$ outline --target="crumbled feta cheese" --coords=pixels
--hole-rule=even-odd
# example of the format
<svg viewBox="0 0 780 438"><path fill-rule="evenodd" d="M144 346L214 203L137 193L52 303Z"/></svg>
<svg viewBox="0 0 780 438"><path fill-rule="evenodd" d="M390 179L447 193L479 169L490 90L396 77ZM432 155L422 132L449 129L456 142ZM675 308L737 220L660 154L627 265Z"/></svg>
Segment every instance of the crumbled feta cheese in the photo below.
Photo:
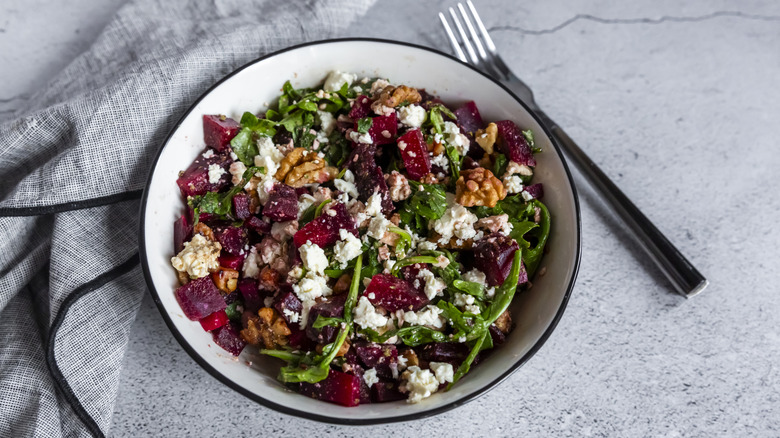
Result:
<svg viewBox="0 0 780 438"><path fill-rule="evenodd" d="M435 329L443 328L445 321L440 315L443 311L439 306L428 305L416 312L412 311L397 310L395 314L398 321L399 326L404 323L407 323L411 325L420 325Z"/></svg>
<svg viewBox="0 0 780 438"><path fill-rule="evenodd" d="M410 366L402 375L404 381L400 387L404 392L408 392L408 396L407 403L418 403L425 398L429 397L438 390L439 382L435 375L428 369L423 370L416 366Z"/></svg>
<svg viewBox="0 0 780 438"><path fill-rule="evenodd" d="M283 309L283 313L291 323L296 323L300 321L300 313L294 312L292 310L288 309L284 308L286 309Z"/></svg>
<svg viewBox="0 0 780 438"><path fill-rule="evenodd" d="M359 194L356 186L354 183L354 175L350 170L346 170L343 179L334 179L334 185L336 189L343 193L346 193L350 197L357 198Z"/></svg>
<svg viewBox="0 0 780 438"><path fill-rule="evenodd" d="M435 231L441 235L439 243L444 244L448 243L453 237L463 240L474 238L477 234L473 226L477 222L478 218L464 207L454 202L451 207L447 209L441 218L433 221L433 227Z"/></svg>
<svg viewBox="0 0 780 438"><path fill-rule="evenodd" d="M349 139L356 143L372 144L374 142L371 136L367 131L364 135L355 130L349 132Z"/></svg>
<svg viewBox="0 0 780 438"><path fill-rule="evenodd" d="M330 73L327 77L323 86L323 90L330 92L335 92L340 90L346 82L348 88L356 79L356 75L348 73L344 73L337 70Z"/></svg>
<svg viewBox="0 0 780 438"><path fill-rule="evenodd" d="M382 198L380 193L376 192L370 196L366 203L366 207L365 212L368 216L377 217L382 215Z"/></svg>
<svg viewBox="0 0 780 438"><path fill-rule="evenodd" d="M267 173L265 174L259 174L260 181L257 185L257 195L261 205L265 205L269 198L270 194L274 187L276 183L276 179L274 178L273 173L269 174ZM258 176L258 174L254 175Z"/></svg>
<svg viewBox="0 0 780 438"><path fill-rule="evenodd" d="M238 156L232 151L231 150L230 155L231 159L235 161L239 160L238 159Z"/></svg>
<svg viewBox="0 0 780 438"><path fill-rule="evenodd" d="M237 185L241 182L243 178L243 174L246 172L247 168L241 161L236 161L232 163L229 168L229 171L232 176L232 181L231 179L233 185Z"/></svg>
<svg viewBox="0 0 780 438"><path fill-rule="evenodd" d="M387 80L383 79L377 79L372 85L370 91L372 95L382 90L390 84Z"/></svg>
<svg viewBox="0 0 780 438"><path fill-rule="evenodd" d="M362 245L359 239L345 229L339 230L340 241L336 242L334 249L334 257L336 261L340 263L342 269L346 268L349 261L359 256L362 252Z"/></svg>
<svg viewBox="0 0 780 438"><path fill-rule="evenodd" d="M375 330L383 328L388 324L388 318L376 311L375 307L371 303L367 297L361 296L353 311L354 317L354 322L359 325L363 329L371 329Z"/></svg>
<svg viewBox="0 0 780 438"><path fill-rule="evenodd" d="M171 263L174 268L181 272L185 272L192 278L199 278L207 276L210 271L216 271L219 267L218 258L222 247L219 242L214 242L207 239L202 234L195 234L189 242L185 242L183 250L178 255L171 258Z"/></svg>
<svg viewBox="0 0 780 438"><path fill-rule="evenodd" d="M307 242L298 248L304 267L308 270L315 273L322 274L328 266L328 260L322 248L308 240Z"/></svg>
<svg viewBox="0 0 780 438"><path fill-rule="evenodd" d="M442 153L440 154L432 157L431 160L431 164L446 169L449 165L449 161L446 155L447 154Z"/></svg>
<svg viewBox="0 0 780 438"><path fill-rule="evenodd" d="M404 370L407 366L408 358L402 354L399 354L397 358L398 369L400 370Z"/></svg>
<svg viewBox="0 0 780 438"><path fill-rule="evenodd" d="M426 112L425 109L417 105L412 104L407 106L402 107L398 110L399 122L403 124L412 128L419 128L425 120L426 116Z"/></svg>
<svg viewBox="0 0 780 438"><path fill-rule="evenodd" d="M430 300L439 295L442 295L443 291L446 287L446 283L442 280L435 277L435 276L430 270L426 269L421 269L418 274L417 277L424 280L425 284L424 291L429 300Z"/></svg>
<svg viewBox="0 0 780 438"><path fill-rule="evenodd" d="M253 246L250 250L249 254L244 261L242 271L245 277L253 278L257 278L260 272L259 265L261 261L260 257L257 251L256 247Z"/></svg>
<svg viewBox="0 0 780 438"><path fill-rule="evenodd" d="M375 217L370 220L368 228L367 235L374 238L374 239L381 240L387 231L388 228L392 223L387 219L383 216L380 215Z"/></svg>
<svg viewBox="0 0 780 438"><path fill-rule="evenodd" d="M448 134L446 139L447 143L455 147L461 156L465 156L468 152L470 145L470 141L467 136L466 136L460 132L460 128L454 123L450 122L444 122L444 126L443 130L444 134Z"/></svg>
<svg viewBox="0 0 780 438"><path fill-rule="evenodd" d="M212 149L208 149L207 151L201 154L202 157L207 159L213 157L214 155L214 150Z"/></svg>
<svg viewBox="0 0 780 438"><path fill-rule="evenodd" d="M293 236L297 230L298 224L296 220L290 220L292 221L278 222L274 222L271 227L271 236L280 242L284 242Z"/></svg>
<svg viewBox="0 0 780 438"><path fill-rule="evenodd" d="M298 200L298 219L300 219L303 213L309 208L316 203L317 200L311 194L305 193L300 196Z"/></svg>
<svg viewBox="0 0 780 438"><path fill-rule="evenodd" d="M317 111L317 114L320 120L321 128L322 132L327 136L331 133L336 125L336 121L331 113L324 111Z"/></svg>
<svg viewBox="0 0 780 438"><path fill-rule="evenodd" d="M467 272L462 275L463 280L472 282L480 284L486 287L486 275L478 269L473 269Z"/></svg>
<svg viewBox="0 0 780 438"><path fill-rule="evenodd" d="M363 378L365 382L369 388L374 384L379 382L379 378L377 376L377 371L374 367L370 369L366 370L363 375Z"/></svg>
<svg viewBox="0 0 780 438"><path fill-rule="evenodd" d="M421 251L432 251L437 249L438 248L437 243L425 240L423 241L422 241L417 244L417 248Z"/></svg>
<svg viewBox="0 0 780 438"><path fill-rule="evenodd" d="M331 295L332 291L327 285L327 278L310 271L297 284L293 285L293 290L301 301L303 305L299 322L300 328L305 328L308 322L308 315L309 311L316 303L316 299L323 296L327 296Z"/></svg>
<svg viewBox="0 0 780 438"><path fill-rule="evenodd" d="M217 164L210 164L208 168L209 183L214 184L218 184L221 178L226 172L224 168Z"/></svg>
<svg viewBox="0 0 780 438"><path fill-rule="evenodd" d="M515 175L505 176L503 179L503 184L508 193L514 194L515 193L519 193L523 190L524 186L523 185L522 180L519 176Z"/></svg>
<svg viewBox="0 0 780 438"><path fill-rule="evenodd" d="M390 273L392 270L396 262L397 261L392 259L388 259L383 262L384 270L386 273Z"/></svg>
<svg viewBox="0 0 780 438"><path fill-rule="evenodd" d="M454 378L454 370L452 365L448 363L440 362L430 362L429 365L430 370L434 373L439 383L442 384L449 382L453 382Z"/></svg>
<svg viewBox="0 0 780 438"><path fill-rule="evenodd" d="M265 169L265 175L274 175L278 169L280 162L284 159L284 154L274 145L273 141L270 137L262 136L257 140L258 154L254 158L254 165Z"/></svg>

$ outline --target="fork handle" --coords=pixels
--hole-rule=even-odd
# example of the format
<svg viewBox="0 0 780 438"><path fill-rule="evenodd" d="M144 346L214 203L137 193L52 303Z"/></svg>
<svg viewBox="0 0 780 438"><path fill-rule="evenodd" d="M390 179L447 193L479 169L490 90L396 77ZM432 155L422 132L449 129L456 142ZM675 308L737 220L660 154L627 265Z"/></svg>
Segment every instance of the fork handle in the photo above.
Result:
<svg viewBox="0 0 780 438"><path fill-rule="evenodd" d="M597 190L631 230L647 253L671 282L677 292L688 298L692 297L706 288L708 281L629 199L553 120L541 111L536 111L550 130L561 147L595 189Z"/></svg>

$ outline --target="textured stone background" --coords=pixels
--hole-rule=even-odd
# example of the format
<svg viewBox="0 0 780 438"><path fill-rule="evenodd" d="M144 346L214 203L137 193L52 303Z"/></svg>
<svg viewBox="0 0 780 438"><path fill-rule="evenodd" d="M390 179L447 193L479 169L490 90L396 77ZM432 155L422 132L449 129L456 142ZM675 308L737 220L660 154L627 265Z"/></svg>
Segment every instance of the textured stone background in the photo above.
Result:
<svg viewBox="0 0 780 438"><path fill-rule="evenodd" d="M198 367L172 338L148 296L141 307L127 356L113 422L113 435L215 436L220 435L361 436L366 434L404 436L480 435L511 436L780 436L780 302L777 267L780 257L780 196L778 139L780 135L780 3L769 1L638 1L572 0L501 2L481 1L477 5L509 65L535 89L540 104L558 121L711 281L709 289L689 302L670 292L667 282L583 181L578 179L583 211L583 253L580 275L566 314L555 333L535 358L494 391L461 408L422 422L364 428L338 427L294 419L259 406L223 386ZM90 44L122 0L63 0L59 2L4 0L0 12L0 119ZM404 1L379 3L348 35L393 38L448 49L434 12L453 3Z"/></svg>

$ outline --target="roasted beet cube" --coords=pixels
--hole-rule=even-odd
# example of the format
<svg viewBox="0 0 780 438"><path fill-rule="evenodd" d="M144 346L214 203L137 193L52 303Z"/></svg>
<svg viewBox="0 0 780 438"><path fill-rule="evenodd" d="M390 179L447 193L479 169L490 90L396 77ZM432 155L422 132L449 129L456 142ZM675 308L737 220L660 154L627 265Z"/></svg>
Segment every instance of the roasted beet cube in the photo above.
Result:
<svg viewBox="0 0 780 438"><path fill-rule="evenodd" d="M500 345L505 342L506 336L503 332L494 325L490 325L489 328L489 332L494 346Z"/></svg>
<svg viewBox="0 0 780 438"><path fill-rule="evenodd" d="M353 219L348 213L345 206L341 203L331 203L326 205L321 215L310 222L303 227L294 234L293 239L295 246L299 247L309 241L321 247L325 247L333 244L340 239L339 234L339 230L343 229L347 230L358 237L358 231Z"/></svg>
<svg viewBox="0 0 780 438"><path fill-rule="evenodd" d="M314 305L309 311L306 332L308 338L318 343L325 344L333 342L339 329L337 326L325 326L317 330L313 326L318 316L329 317L343 317L345 303L347 294L341 294L333 297L329 300Z"/></svg>
<svg viewBox="0 0 780 438"><path fill-rule="evenodd" d="M176 254L182 251L183 247L183 243L190 240L192 232L192 227L188 219L188 215L184 214L186 215L181 215L179 219L174 222L174 249Z"/></svg>
<svg viewBox="0 0 780 438"><path fill-rule="evenodd" d="M221 267L234 270L241 271L245 257L245 256L241 254L235 255L228 253L222 253L219 257L218 261Z"/></svg>
<svg viewBox="0 0 780 438"><path fill-rule="evenodd" d="M427 362L444 362L452 364L456 369L463 360L467 357L470 352L469 349L465 343L429 343L424 346L420 354L420 358Z"/></svg>
<svg viewBox="0 0 780 438"><path fill-rule="evenodd" d="M495 233L479 241L473 246L474 267L485 273L487 283L491 286L498 286L502 284L510 272L513 261L514 254L519 248L517 242L510 237L499 233Z"/></svg>
<svg viewBox="0 0 780 438"><path fill-rule="evenodd" d="M415 289L411 283L407 281L393 276L389 274L377 274L372 277L371 281L365 290L364 294L374 306L379 306L389 311L393 312L399 310L418 310L429 302L428 298L421 292Z"/></svg>
<svg viewBox="0 0 780 438"><path fill-rule="evenodd" d="M359 95L355 100L353 105L348 115L353 121L357 122L357 120L365 117L371 114L371 106L372 102L371 99L364 95Z"/></svg>
<svg viewBox="0 0 780 438"><path fill-rule="evenodd" d="M333 403L349 407L358 406L360 402L360 388L362 379L358 376L341 372L331 369L327 378L314 384L302 382L299 387L300 393L316 399Z"/></svg>
<svg viewBox="0 0 780 438"><path fill-rule="evenodd" d="M246 341L241 337L238 329L231 323L227 323L213 332L213 338L215 343L230 353L234 356L239 356L243 349L246 345Z"/></svg>
<svg viewBox="0 0 780 438"><path fill-rule="evenodd" d="M397 132L397 117L394 111L390 116L377 116L372 119L372 125L368 132L371 137L374 144L379 145L394 143ZM355 123L354 129L357 130L357 123Z"/></svg>
<svg viewBox="0 0 780 438"><path fill-rule="evenodd" d="M379 344L362 341L356 341L354 345L357 356L365 366L367 368L375 368L378 375L388 378L392 378L392 373L391 369L398 361L398 354L396 346L391 344Z"/></svg>
<svg viewBox="0 0 780 438"><path fill-rule="evenodd" d="M263 221L260 217L256 216L252 216L247 220L245 222L245 226L251 229L261 235L264 235L270 233L272 226L270 222Z"/></svg>
<svg viewBox="0 0 780 438"><path fill-rule="evenodd" d="M542 198L544 194L543 187L541 183L531 185L525 187L524 190L526 192L534 199L540 199Z"/></svg>
<svg viewBox="0 0 780 438"><path fill-rule="evenodd" d="M243 278L238 283L237 289L243 298L245 309L253 313L260 309L263 305L263 299L258 288L258 284L256 280L251 278Z"/></svg>
<svg viewBox="0 0 780 438"><path fill-rule="evenodd" d="M302 303L294 293L290 291L281 294L276 300L274 307L282 316L288 324L297 324L299 316L294 317L295 321L294 323L291 319L293 314L301 315L302 307Z"/></svg>
<svg viewBox="0 0 780 438"><path fill-rule="evenodd" d="M214 230L215 236L221 245L223 250L228 253L234 255L244 255L246 251L245 247L247 246L248 242L247 234L245 229L239 227L229 226L225 226L223 227L216 227Z"/></svg>
<svg viewBox="0 0 780 438"><path fill-rule="evenodd" d="M382 200L382 208L384 213L390 213L393 209L393 205L385 179L381 168L377 166L375 158L377 151L375 145L371 145L361 144L354 148L348 159L348 165L350 169L355 175L355 181L359 194L359 199L365 203L374 193L380 193Z"/></svg>
<svg viewBox="0 0 780 438"><path fill-rule="evenodd" d="M500 149L511 161L528 166L535 166L536 162L531 148L521 130L515 123L509 120L505 120L496 122L498 133L498 144Z"/></svg>
<svg viewBox="0 0 780 438"><path fill-rule="evenodd" d="M462 106L454 111L457 118L457 123L463 127L465 132L475 132L483 127L483 122L478 109L474 101L468 101Z"/></svg>
<svg viewBox="0 0 780 438"><path fill-rule="evenodd" d="M372 385L370 389L372 402L377 403L396 401L405 399L406 395L400 392L398 382L390 380L380 379L380 381Z"/></svg>
<svg viewBox="0 0 780 438"><path fill-rule="evenodd" d="M420 130L415 128L398 138L398 147L409 177L415 180L420 180L426 175L431 172L431 163L426 143Z"/></svg>
<svg viewBox="0 0 780 438"><path fill-rule="evenodd" d="M246 193L239 193L234 196L232 200L235 217L240 220L245 220L249 218L252 214L249 208L249 204L250 198Z"/></svg>
<svg viewBox="0 0 780 438"><path fill-rule="evenodd" d="M238 134L241 128L238 122L230 118L218 115L204 115L203 119L204 141L206 145L220 152L227 149L233 137Z"/></svg>
<svg viewBox="0 0 780 438"><path fill-rule="evenodd" d="M200 320L201 326L207 331L212 331L218 328L223 326L229 322L226 312L224 310L220 310L211 314Z"/></svg>
<svg viewBox="0 0 780 438"><path fill-rule="evenodd" d="M263 209L262 214L267 217L275 221L282 222L297 219L298 213L298 199L295 189L285 184L277 183L269 194L268 200Z"/></svg>
<svg viewBox="0 0 780 438"><path fill-rule="evenodd" d="M288 324L288 328L290 329L291 333L288 337L289 345L294 348L303 349L308 349L311 344L312 344L306 335L305 330L300 329L298 324Z"/></svg>
<svg viewBox="0 0 780 438"><path fill-rule="evenodd" d="M193 321L197 321L217 311L225 309L226 305L219 290L213 282L210 275L190 281L190 282L176 289L175 296L180 305L185 316Z"/></svg>
<svg viewBox="0 0 780 438"><path fill-rule="evenodd" d="M177 184L185 197L190 196L202 195L210 191L218 191L230 185L231 177L228 170L232 160L228 154L214 154L207 156L200 154L195 160L177 179ZM209 166L216 165L222 167L225 171L217 183L211 183L209 176Z"/></svg>

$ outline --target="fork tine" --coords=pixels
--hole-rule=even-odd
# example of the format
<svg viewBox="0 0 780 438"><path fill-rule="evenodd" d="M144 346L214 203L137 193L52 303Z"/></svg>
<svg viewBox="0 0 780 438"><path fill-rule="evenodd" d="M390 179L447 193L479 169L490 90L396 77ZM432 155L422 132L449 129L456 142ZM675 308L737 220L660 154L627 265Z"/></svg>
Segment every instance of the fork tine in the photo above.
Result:
<svg viewBox="0 0 780 438"><path fill-rule="evenodd" d="M452 46L459 59L463 62L468 62L468 61L464 53L445 16L442 12L439 12L439 17L444 28L450 40Z"/></svg>
<svg viewBox="0 0 780 438"><path fill-rule="evenodd" d="M475 30L461 2L457 6L473 40L476 46L480 56L484 61L487 61L487 55Z"/></svg>
<svg viewBox="0 0 780 438"><path fill-rule="evenodd" d="M472 63L477 66L480 65L480 62L461 24L453 8L449 7L449 11L452 19L455 24L462 41L463 41Z"/></svg>
<svg viewBox="0 0 780 438"><path fill-rule="evenodd" d="M467 4L478 27L484 39L489 51L493 56L495 67L503 74L508 77L512 77L512 72L504 62L502 58L498 55L496 47L477 11L471 0L467 0Z"/></svg>

